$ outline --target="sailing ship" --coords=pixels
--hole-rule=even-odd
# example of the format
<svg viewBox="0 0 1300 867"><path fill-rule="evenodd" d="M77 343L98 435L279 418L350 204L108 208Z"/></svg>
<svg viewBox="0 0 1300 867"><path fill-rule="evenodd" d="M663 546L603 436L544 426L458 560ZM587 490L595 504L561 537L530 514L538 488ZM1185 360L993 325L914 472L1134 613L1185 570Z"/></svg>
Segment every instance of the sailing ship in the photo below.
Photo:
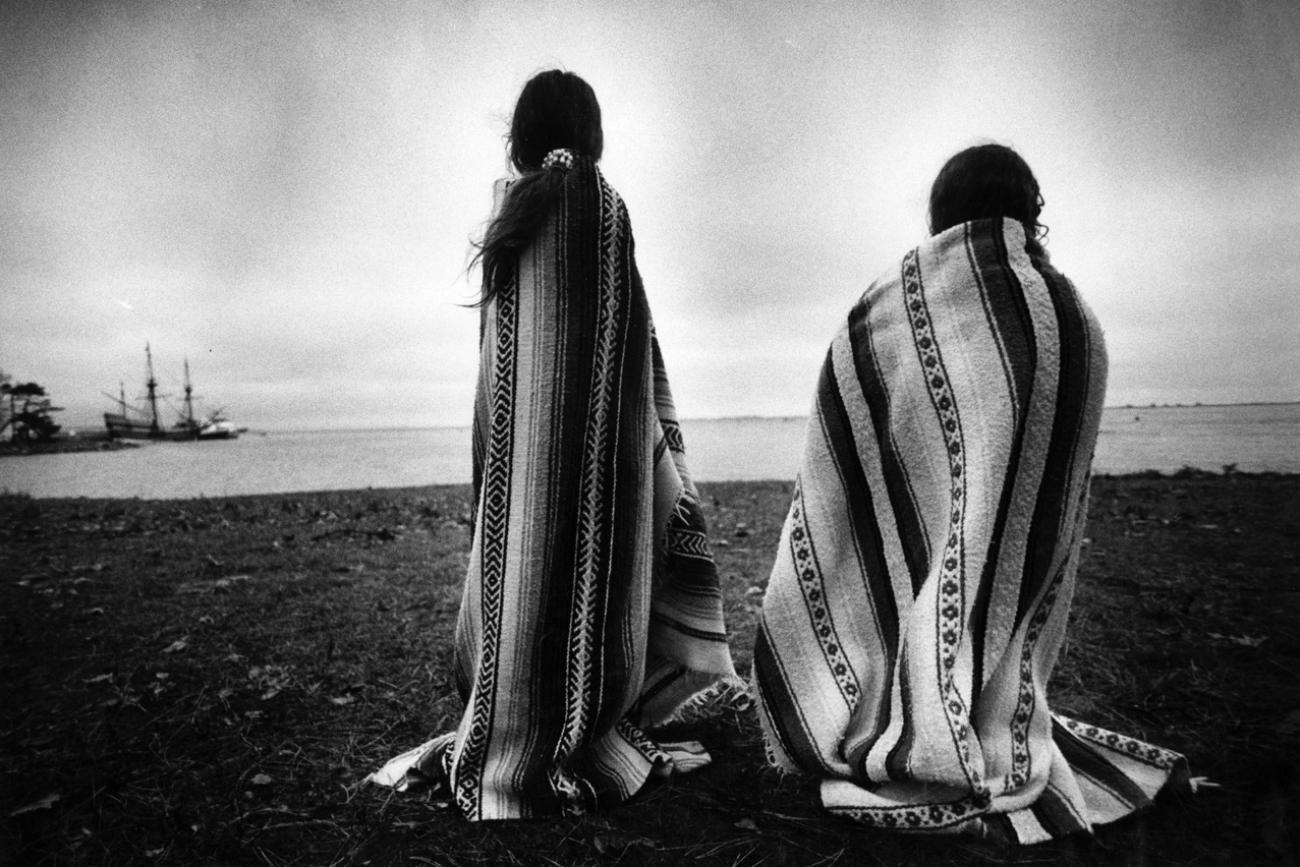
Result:
<svg viewBox="0 0 1300 867"><path fill-rule="evenodd" d="M117 404L119 412L103 413L109 438L183 440L206 440L235 439L242 430L223 417L221 409L202 418L194 416L192 389L187 358L184 364L184 408L179 421L170 428L164 427L159 420L157 381L155 377L150 346L146 343L146 368L147 410L134 407L126 401L124 384L120 384L118 398L105 394Z"/></svg>

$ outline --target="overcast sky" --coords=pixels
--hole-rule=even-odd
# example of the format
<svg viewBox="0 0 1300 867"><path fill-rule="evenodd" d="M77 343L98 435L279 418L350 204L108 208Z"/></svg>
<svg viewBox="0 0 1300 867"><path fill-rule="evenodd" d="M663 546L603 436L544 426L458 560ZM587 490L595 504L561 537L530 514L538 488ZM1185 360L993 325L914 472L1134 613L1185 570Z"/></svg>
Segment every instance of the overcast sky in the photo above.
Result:
<svg viewBox="0 0 1300 867"><path fill-rule="evenodd" d="M1054 263L1074 280L1106 328L1111 357L1108 404L1300 400L1300 5L1292 0L990 3L868 2L192 2L52 2L0 3L0 370L47 386L72 426L96 424L123 380L130 399L143 393L144 344L150 341L162 388L177 400L186 356L202 403L256 429L467 424L477 361L477 314L460 306L474 297L477 276L466 276L469 240L482 232L494 179L505 174L503 138L515 97L530 74L557 65L580 73L595 87L605 116L605 174L629 203L639 257L680 411L685 417L805 414L825 348L848 308L873 278L924 237L928 186L945 158L966 145L992 139L1018 148L1040 178Z"/></svg>

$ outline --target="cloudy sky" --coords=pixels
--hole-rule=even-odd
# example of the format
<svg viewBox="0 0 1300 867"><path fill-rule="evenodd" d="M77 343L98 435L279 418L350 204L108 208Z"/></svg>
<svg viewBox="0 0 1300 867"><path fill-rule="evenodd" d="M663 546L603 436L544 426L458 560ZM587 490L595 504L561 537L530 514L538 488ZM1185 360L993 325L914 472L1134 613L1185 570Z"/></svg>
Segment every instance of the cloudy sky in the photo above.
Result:
<svg viewBox="0 0 1300 867"><path fill-rule="evenodd" d="M1041 179L1053 261L1076 282L1106 327L1112 359L1108 404L1300 400L1300 6L1291 0L971 2L390 2L53 0L0 4L0 370L47 386L73 425L94 425L123 380L129 398L141 394L146 341L165 392L179 396L182 362L188 357L201 403L258 429L463 425L470 417L478 329L467 243L482 232L493 180L505 173L503 137L517 91L533 72L559 65L585 76L603 102L607 176L626 198L679 409L685 417L804 414L825 347L848 307L877 274L924 237L927 188L943 160L963 146L991 139L1017 147Z"/></svg>

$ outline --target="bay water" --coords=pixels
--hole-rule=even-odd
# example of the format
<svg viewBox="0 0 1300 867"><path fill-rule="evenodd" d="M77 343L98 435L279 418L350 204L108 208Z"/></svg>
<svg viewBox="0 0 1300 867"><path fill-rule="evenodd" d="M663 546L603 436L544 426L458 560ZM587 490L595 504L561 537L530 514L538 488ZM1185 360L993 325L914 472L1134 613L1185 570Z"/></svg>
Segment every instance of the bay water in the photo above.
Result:
<svg viewBox="0 0 1300 867"><path fill-rule="evenodd" d="M470 482L470 430L465 428L249 432L234 441L150 443L131 449L0 458L0 490L47 497L178 499L304 491L403 487ZM1243 472L1300 472L1300 403L1193 407L1114 408L1105 410L1093 468L1098 473L1120 474L1152 470L1169 473L1187 466L1218 472L1230 465ZM682 421L689 463L696 481L793 480L801 456L807 418L732 418Z"/></svg>

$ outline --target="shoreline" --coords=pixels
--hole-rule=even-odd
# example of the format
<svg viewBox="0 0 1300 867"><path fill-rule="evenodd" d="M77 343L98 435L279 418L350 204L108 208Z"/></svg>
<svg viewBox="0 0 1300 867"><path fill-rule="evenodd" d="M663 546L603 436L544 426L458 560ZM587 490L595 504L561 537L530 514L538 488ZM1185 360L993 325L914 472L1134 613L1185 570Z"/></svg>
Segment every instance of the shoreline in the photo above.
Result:
<svg viewBox="0 0 1300 867"><path fill-rule="evenodd" d="M104 437L96 438L88 436L25 444L6 442L0 443L0 458L21 457L40 455L124 450L139 448L141 443Z"/></svg>
<svg viewBox="0 0 1300 867"><path fill-rule="evenodd" d="M99 496L37 496L21 491L10 491L0 482L0 499L23 500L45 503L102 503L125 502L175 504L265 499L283 497L341 496L357 495L374 496L380 495L409 496L470 488L470 482L458 482L393 486L309 489L240 494L198 495L181 497ZM1226 468L1217 472L1184 465L1180 470L1168 472L1153 469L1124 473L1095 473L1092 477L1093 488L1104 481L1183 481L1194 480L1215 481L1286 480L1300 478L1300 473L1281 471L1241 471ZM697 487L748 485L791 485L794 479L771 478L715 481L696 481ZM127 448L138 447L127 444Z"/></svg>

